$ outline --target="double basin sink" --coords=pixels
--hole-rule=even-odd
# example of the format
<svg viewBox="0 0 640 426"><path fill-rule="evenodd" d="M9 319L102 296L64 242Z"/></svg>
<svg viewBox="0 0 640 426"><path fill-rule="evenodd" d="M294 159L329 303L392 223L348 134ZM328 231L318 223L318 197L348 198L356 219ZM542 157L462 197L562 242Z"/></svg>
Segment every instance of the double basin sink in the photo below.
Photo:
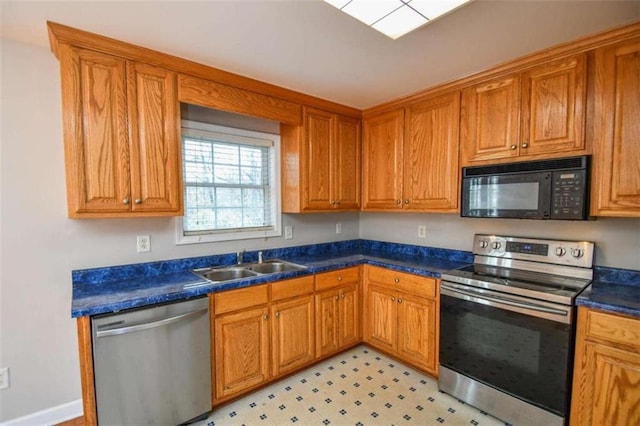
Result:
<svg viewBox="0 0 640 426"><path fill-rule="evenodd" d="M308 267L278 259L271 259L263 262L249 263L223 267L214 267L202 268L193 270L194 273L204 278L210 282L217 283L225 282L245 278L285 272L302 270Z"/></svg>

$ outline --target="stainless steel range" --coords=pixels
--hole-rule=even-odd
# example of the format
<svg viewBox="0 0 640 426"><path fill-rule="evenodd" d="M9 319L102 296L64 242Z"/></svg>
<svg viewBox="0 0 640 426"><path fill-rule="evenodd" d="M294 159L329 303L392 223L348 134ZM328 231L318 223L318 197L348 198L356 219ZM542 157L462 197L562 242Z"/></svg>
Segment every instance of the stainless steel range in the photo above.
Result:
<svg viewBox="0 0 640 426"><path fill-rule="evenodd" d="M440 354L439 389L514 425L563 425L568 418L575 329L575 297L592 281L594 244L590 242L559 241L477 234L473 242L474 263L441 275Z"/></svg>

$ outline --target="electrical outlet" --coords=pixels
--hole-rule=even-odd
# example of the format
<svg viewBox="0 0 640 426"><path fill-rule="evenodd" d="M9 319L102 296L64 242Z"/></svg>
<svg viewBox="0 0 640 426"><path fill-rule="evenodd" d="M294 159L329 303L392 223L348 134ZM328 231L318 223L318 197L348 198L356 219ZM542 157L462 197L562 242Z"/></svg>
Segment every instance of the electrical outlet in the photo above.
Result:
<svg viewBox="0 0 640 426"><path fill-rule="evenodd" d="M0 368L0 389L4 389L9 388L10 385L9 380L9 368Z"/></svg>
<svg viewBox="0 0 640 426"><path fill-rule="evenodd" d="M150 252L151 250L150 236L148 235L140 235L138 236L137 237L137 252L139 253L143 253Z"/></svg>
<svg viewBox="0 0 640 426"><path fill-rule="evenodd" d="M287 240L293 239L293 227L291 226L285 226L284 229L284 239Z"/></svg>
<svg viewBox="0 0 640 426"><path fill-rule="evenodd" d="M424 225L419 225L418 228L418 238L426 238L426 226Z"/></svg>
<svg viewBox="0 0 640 426"><path fill-rule="evenodd" d="M342 234L342 223L336 223L336 234Z"/></svg>

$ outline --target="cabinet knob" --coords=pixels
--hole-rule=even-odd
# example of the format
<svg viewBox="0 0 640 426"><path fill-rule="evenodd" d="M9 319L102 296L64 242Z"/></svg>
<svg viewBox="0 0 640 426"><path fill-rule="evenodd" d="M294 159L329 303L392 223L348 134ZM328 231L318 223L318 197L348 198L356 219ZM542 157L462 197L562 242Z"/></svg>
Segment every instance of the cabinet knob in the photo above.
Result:
<svg viewBox="0 0 640 426"><path fill-rule="evenodd" d="M394 278L394 283L396 283L396 284L400 282L400 279L398 278Z"/></svg>
<svg viewBox="0 0 640 426"><path fill-rule="evenodd" d="M344 293L340 295L340 298L343 299L345 298L345 294Z"/></svg>
<svg viewBox="0 0 640 426"><path fill-rule="evenodd" d="M397 205L401 204L401 200L397 199L399 200L396 200L396 204L399 204Z"/></svg>
<svg viewBox="0 0 640 426"><path fill-rule="evenodd" d="M394 302L395 302L396 298L395 300L395 297L391 297L391 301Z"/></svg>
<svg viewBox="0 0 640 426"><path fill-rule="evenodd" d="M334 200L333 199L330 203L332 204L330 205L336 205L336 201Z"/></svg>
<svg viewBox="0 0 640 426"><path fill-rule="evenodd" d="M275 315L276 318L279 318L280 316L280 312L276 312Z"/></svg>
<svg viewBox="0 0 640 426"><path fill-rule="evenodd" d="M512 150L516 150L517 146L517 145L514 144L510 146L511 151Z"/></svg>
<svg viewBox="0 0 640 426"><path fill-rule="evenodd" d="M124 198L122 202L124 203L122 204L128 205L130 202L129 198Z"/></svg>
<svg viewBox="0 0 640 426"><path fill-rule="evenodd" d="M268 319L268 315L266 313L264 316L263 314L263 319L266 320Z"/></svg>
<svg viewBox="0 0 640 426"><path fill-rule="evenodd" d="M336 295L335 298L335 300L338 300L339 299L339 295Z"/></svg>
<svg viewBox="0 0 640 426"><path fill-rule="evenodd" d="M520 146L522 146L522 148L527 148L528 147L528 143L524 143Z"/></svg>
<svg viewBox="0 0 640 426"><path fill-rule="evenodd" d="M343 277L342 276L338 276L337 280L340 281L344 280L343 279Z"/></svg>
<svg viewBox="0 0 640 426"><path fill-rule="evenodd" d="M402 303L402 299L400 298L398 298L398 303Z"/></svg>
<svg viewBox="0 0 640 426"><path fill-rule="evenodd" d="M338 205L340 205L341 201L339 200L337 200L336 203Z"/></svg>
<svg viewBox="0 0 640 426"><path fill-rule="evenodd" d="M409 200L407 199L405 199L404 202L405 204L409 204Z"/></svg>
<svg viewBox="0 0 640 426"><path fill-rule="evenodd" d="M141 204L142 202L142 200L140 199L135 199L134 202L136 204Z"/></svg>

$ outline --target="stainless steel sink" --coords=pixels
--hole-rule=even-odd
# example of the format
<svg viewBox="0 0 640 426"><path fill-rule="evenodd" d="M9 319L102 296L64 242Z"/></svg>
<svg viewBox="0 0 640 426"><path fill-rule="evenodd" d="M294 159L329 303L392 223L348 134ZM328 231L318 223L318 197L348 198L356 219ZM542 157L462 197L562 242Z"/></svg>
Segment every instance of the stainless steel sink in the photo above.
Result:
<svg viewBox="0 0 640 426"><path fill-rule="evenodd" d="M283 272L294 271L306 269L305 266L277 259L271 259L261 263L240 264L227 267L218 267L202 268L193 270L194 273L204 278L210 282L217 283L230 281L245 278L278 273ZM185 288L195 286L192 284L186 284ZM196 286L201 286L206 284L197 283Z"/></svg>

